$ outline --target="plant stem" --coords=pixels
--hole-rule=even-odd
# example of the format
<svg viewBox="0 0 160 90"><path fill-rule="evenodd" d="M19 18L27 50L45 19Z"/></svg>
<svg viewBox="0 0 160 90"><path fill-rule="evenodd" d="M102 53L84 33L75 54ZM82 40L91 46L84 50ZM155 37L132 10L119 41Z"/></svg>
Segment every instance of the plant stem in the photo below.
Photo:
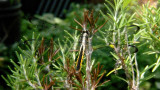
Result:
<svg viewBox="0 0 160 90"><path fill-rule="evenodd" d="M137 81L136 86L136 90L139 90L139 84L140 76L138 66L137 60L136 53L134 53L135 57L135 64L137 75Z"/></svg>
<svg viewBox="0 0 160 90"><path fill-rule="evenodd" d="M88 48L86 48L86 78L87 76L86 80L87 90L90 90L91 84L91 73L90 75L91 71L91 64L90 66L91 62L91 56L93 51L91 43L92 43L92 37L89 37L88 40Z"/></svg>
<svg viewBox="0 0 160 90"><path fill-rule="evenodd" d="M34 56L33 59L34 62L33 62L36 68L35 70L35 74L38 84L38 85L42 87L39 77L37 69L37 61L36 63L37 60Z"/></svg>
<svg viewBox="0 0 160 90"><path fill-rule="evenodd" d="M132 88L135 88L135 80L136 82L135 78L134 67L132 63L133 63L132 59L131 58L131 53L129 49L128 36L127 31L125 30L126 31L125 36L125 40L126 42L128 55L130 63L129 62L131 69L132 74L132 78L131 82L128 82L132 84L132 86L131 84ZM123 29L126 29L126 27L125 25L125 28Z"/></svg>
<svg viewBox="0 0 160 90"><path fill-rule="evenodd" d="M31 47L33 59L33 64L35 65L36 69L35 70L35 74L38 84L38 85L42 87L39 77L37 70L37 60L35 56L35 50L36 52L35 47L35 41L32 41ZM34 35L33 33L32 39L36 39L34 37Z"/></svg>
<svg viewBox="0 0 160 90"><path fill-rule="evenodd" d="M35 89L36 90L36 86L33 84L32 83L28 78L27 73L26 75L25 65L22 65L24 73L25 78L29 85Z"/></svg>

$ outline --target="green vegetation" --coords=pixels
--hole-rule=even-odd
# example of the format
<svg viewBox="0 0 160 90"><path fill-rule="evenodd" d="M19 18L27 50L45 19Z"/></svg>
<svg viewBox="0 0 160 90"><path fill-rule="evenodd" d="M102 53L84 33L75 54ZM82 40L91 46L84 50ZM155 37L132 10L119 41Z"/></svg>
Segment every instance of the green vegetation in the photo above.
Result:
<svg viewBox="0 0 160 90"><path fill-rule="evenodd" d="M115 0L111 2L107 0L105 4L92 5L86 5L72 4L73 11L67 14L66 19L63 20L56 17L52 16L52 14L45 14L41 16L36 15L34 20L30 21L23 19L22 22L22 31L21 31L24 36L19 45L18 49L13 49L13 51L16 51L16 58L11 59L10 61L15 68L9 68L12 74L7 74L8 77L2 76L6 81L8 86L14 90L25 89L25 90L32 89L46 89L44 90L53 89L83 89L87 88L87 90L93 89L104 90L102 89L115 90L119 89L126 90L155 90L160 89L159 86L160 72L158 71L160 63L160 57L159 53L160 47L160 33L159 29L160 21L160 15L159 17L160 10L159 8L149 7L149 1L146 5L140 6L133 6L137 3L135 1L127 0ZM76 72L76 60L78 56L79 45L83 42L79 43L81 35L80 29L85 29L91 30L88 42L86 47L89 47L85 52L89 53L84 55L84 59L82 63L82 67L80 72ZM7 52L6 47L2 44L0 44L4 46L3 47L0 52ZM93 8L94 12L92 10L88 11L84 10ZM13 47L18 46L18 44L14 44ZM92 41L92 44L88 43ZM89 82L91 84L86 84Z"/></svg>

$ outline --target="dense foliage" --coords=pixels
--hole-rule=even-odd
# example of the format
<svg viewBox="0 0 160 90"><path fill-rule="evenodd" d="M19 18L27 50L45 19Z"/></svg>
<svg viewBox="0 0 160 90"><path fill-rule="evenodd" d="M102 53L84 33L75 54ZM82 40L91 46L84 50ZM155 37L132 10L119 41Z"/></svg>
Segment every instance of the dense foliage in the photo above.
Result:
<svg viewBox="0 0 160 90"><path fill-rule="evenodd" d="M87 28L94 26L97 30L93 36L92 45L93 51L90 66L90 84L91 82L90 88L94 90L96 88L100 90L106 88L104 89L112 90L123 89L136 90L140 89L151 90L160 89L159 84L160 74L158 70L160 63L159 47L160 41L159 25L160 19L159 17L160 9L153 7L149 7L149 1L147 4L140 6L135 6L136 1L126 0L115 0L111 2L107 0L105 4L91 5L93 4L87 5L72 4L72 11L69 12L64 20L55 17L51 14L45 14L42 16L35 15L34 19L29 21L30 20L22 19L22 35L24 35L23 39L18 44L14 44L13 48L19 45L19 46L16 52L16 57L10 60L15 67L9 70L13 73L6 76L8 77L2 76L10 87L13 89L42 89L49 90L47 89L68 88L66 89L82 88L83 89L87 87L86 81L88 80L86 66L86 58L84 58L81 71L77 74L75 69L76 63L76 58L78 55L79 45L82 43L79 43L80 39L81 33L78 29L84 28L78 23L86 17L88 18L86 22L89 23ZM85 11L84 9L88 9L90 10L87 15L83 15ZM3 52L7 52L7 50L5 46L2 47ZM96 22L94 24L89 21ZM94 18L92 20L92 13ZM91 12L93 8L94 12ZM99 16L97 21L97 16ZM104 24L105 20L107 22Z"/></svg>

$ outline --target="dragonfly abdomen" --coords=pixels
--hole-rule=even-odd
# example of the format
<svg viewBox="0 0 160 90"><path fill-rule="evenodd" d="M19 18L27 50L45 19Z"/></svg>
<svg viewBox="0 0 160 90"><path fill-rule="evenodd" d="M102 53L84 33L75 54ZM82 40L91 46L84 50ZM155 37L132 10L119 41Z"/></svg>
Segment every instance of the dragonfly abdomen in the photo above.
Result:
<svg viewBox="0 0 160 90"><path fill-rule="evenodd" d="M84 58L85 46L82 45L80 49L80 52L77 60L76 69L78 71L80 71L82 65L83 59Z"/></svg>

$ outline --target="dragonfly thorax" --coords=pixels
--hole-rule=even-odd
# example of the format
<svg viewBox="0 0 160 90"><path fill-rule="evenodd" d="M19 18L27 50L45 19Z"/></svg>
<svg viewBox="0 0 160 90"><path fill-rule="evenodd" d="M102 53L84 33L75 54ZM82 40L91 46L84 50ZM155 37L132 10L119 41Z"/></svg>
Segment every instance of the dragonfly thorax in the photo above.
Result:
<svg viewBox="0 0 160 90"><path fill-rule="evenodd" d="M82 45L85 45L88 39L88 34L87 33L83 33L82 38L81 36L82 40L81 43L82 41Z"/></svg>

